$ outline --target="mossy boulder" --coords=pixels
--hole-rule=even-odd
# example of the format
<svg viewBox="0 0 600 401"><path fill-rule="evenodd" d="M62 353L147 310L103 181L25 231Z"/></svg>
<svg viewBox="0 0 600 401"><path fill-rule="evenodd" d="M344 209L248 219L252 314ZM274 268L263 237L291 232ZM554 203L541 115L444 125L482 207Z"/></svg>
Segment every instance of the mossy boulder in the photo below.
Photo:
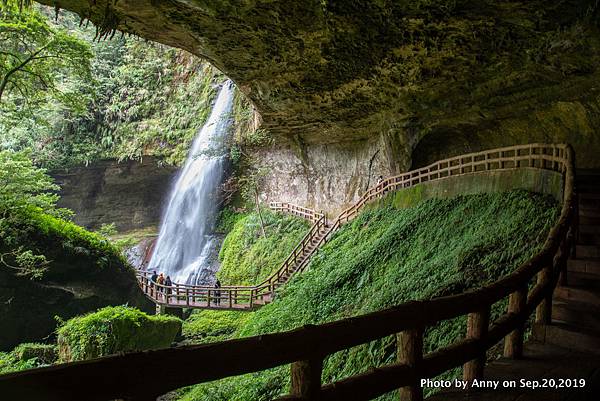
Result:
<svg viewBox="0 0 600 401"><path fill-rule="evenodd" d="M104 237L87 231L71 222L31 209L16 213L2 215L0 219L0 252L8 252L16 246L22 246L36 254L43 254L50 262L42 278L38 280L18 276L13 269L0 265L0 314L2 318L0 325L0 350L8 350L23 342L39 341L53 336L57 325L55 315L64 320L96 310L105 306L128 304L146 311L153 311L153 306L140 290L134 272L119 251Z"/></svg>
<svg viewBox="0 0 600 401"><path fill-rule="evenodd" d="M58 359L57 346L49 344L31 343L25 343L19 345L12 351L16 357L20 361L26 361L35 358L41 363L46 364L52 364Z"/></svg>
<svg viewBox="0 0 600 401"><path fill-rule="evenodd" d="M133 308L122 306L116 307L107 307L90 314L71 319L58 329L58 339L59 361L64 362L89 359L121 352L156 349L169 347L174 341L182 326L181 320L173 316L163 315L152 316Z"/></svg>
<svg viewBox="0 0 600 401"><path fill-rule="evenodd" d="M57 351L57 347L54 345L35 343L25 343L19 345L9 352L0 352L0 374L2 374L29 369L50 365L56 361L58 356Z"/></svg>

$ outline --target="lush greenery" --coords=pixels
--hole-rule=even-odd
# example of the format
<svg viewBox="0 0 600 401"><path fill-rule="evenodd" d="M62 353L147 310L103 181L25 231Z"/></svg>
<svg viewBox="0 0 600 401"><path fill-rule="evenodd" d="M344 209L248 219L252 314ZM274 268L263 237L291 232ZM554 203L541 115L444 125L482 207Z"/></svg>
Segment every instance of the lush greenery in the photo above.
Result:
<svg viewBox="0 0 600 401"><path fill-rule="evenodd" d="M0 374L46 366L54 363L57 359L57 350L55 345L31 343L25 343L16 347L10 352L0 352Z"/></svg>
<svg viewBox="0 0 600 401"><path fill-rule="evenodd" d="M232 215L228 212L223 213L221 219L221 225L231 229L224 241L219 256L221 266L217 276L223 285L232 284L256 284L274 271L289 254L307 232L309 225L305 220L296 217L273 213L269 210L261 210L262 216L265 227L266 237L262 235L260 219L256 212L239 215Z"/></svg>
<svg viewBox="0 0 600 401"><path fill-rule="evenodd" d="M158 156L165 163L180 164L184 159L191 141L208 116L216 91L216 85L226 78L207 63L183 51L129 37L117 36L108 41L94 41L96 33L95 27L79 26L79 19L74 13L62 12L54 21L54 10L40 6L35 6L20 13L13 7L6 7L0 16L1 52L16 55L0 59L0 80L24 57L44 46L44 53L35 54L42 59L29 61L27 68L11 74L11 85L6 86L15 93L2 102L3 111L0 115L0 148L18 150L29 149L35 161L47 167L59 167L90 162L102 158L139 159L146 155ZM29 53L19 54L7 46L15 46L23 41L32 49ZM247 103L239 100L238 117ZM35 101L35 107L25 107ZM60 85L52 84L60 78Z"/></svg>
<svg viewBox="0 0 600 401"><path fill-rule="evenodd" d="M60 189L54 183L51 177L47 175L45 170L34 166L28 154L22 152L0 151L0 201L0 208L3 214L9 212L29 207L37 207L46 212L50 213L56 211L55 206L59 196L51 192Z"/></svg>
<svg viewBox="0 0 600 401"><path fill-rule="evenodd" d="M314 257L309 270L291 281L281 292L274 302L253 313L235 333L234 338L291 329L307 323L319 323L382 309L412 299L424 299L461 292L494 281L513 270L539 249L558 212L555 202L549 198L520 190L507 193L464 196L446 200L427 200L410 209L399 210L389 206L365 211L338 232L330 242ZM272 370L193 387L182 396L184 400L265 400L273 398L285 390L289 381L287 365ZM324 367L324 381L329 382L395 360L395 338L391 337L329 356ZM465 319L454 319L427 330L425 349L429 351L447 345L464 334ZM497 305L493 314L498 313L502 305Z"/></svg>
<svg viewBox="0 0 600 401"><path fill-rule="evenodd" d="M244 324L252 314L252 312L204 310L195 310L189 318L184 321L182 333L185 338L185 343L206 343L224 340L231 338L239 328L243 326Z"/></svg>
<svg viewBox="0 0 600 401"><path fill-rule="evenodd" d="M44 254L35 253L23 237L28 235L28 230L22 231L13 224L19 221L19 217L44 216L48 219L59 220L49 214L66 216L67 211L56 208L57 195L51 192L58 189L51 178L46 174L45 170L35 167L27 154L8 151L0 151L0 205L0 265L10 268L18 275L34 278L40 278L46 269L49 263ZM20 224L27 224L23 220Z"/></svg>
<svg viewBox="0 0 600 401"><path fill-rule="evenodd" d="M155 349L169 347L174 340L181 327L181 321L176 317L165 315L150 316L136 309L124 306L107 307L90 314L71 319L58 328L58 343L60 360L64 362L69 361L88 359L124 351Z"/></svg>
<svg viewBox="0 0 600 401"><path fill-rule="evenodd" d="M6 119L17 121L24 116L28 115L47 102L80 111L86 104L85 92L80 91L81 87L70 84L76 81L84 82L91 80L90 69L91 50L87 43L72 35L63 28L59 28L50 24L46 17L33 8L20 9L15 1L0 1L0 76L0 110Z"/></svg>

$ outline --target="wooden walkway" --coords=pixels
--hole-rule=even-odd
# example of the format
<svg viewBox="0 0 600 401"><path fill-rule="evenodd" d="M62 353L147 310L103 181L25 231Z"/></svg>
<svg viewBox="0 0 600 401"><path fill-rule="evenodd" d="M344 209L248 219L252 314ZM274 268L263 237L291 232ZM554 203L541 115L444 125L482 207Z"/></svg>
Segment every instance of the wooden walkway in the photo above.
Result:
<svg viewBox="0 0 600 401"><path fill-rule="evenodd" d="M516 388L488 389L472 389L468 391L446 390L427 399L431 401L557 401L561 400L584 401L600 401L600 171L579 171L577 177L577 186L579 194L579 230L575 252L567 262L567 273L554 291L551 324L534 326L532 340L525 346L522 358L516 359L502 358L487 364L483 380L514 381ZM535 382L547 387L531 388L520 379L529 380L532 386Z"/></svg>
<svg viewBox="0 0 600 401"><path fill-rule="evenodd" d="M501 148L463 155L439 161L425 167L388 178L368 189L357 202L341 212L333 222L329 222L324 214L304 207L282 202L272 202L269 207L275 211L290 214L307 219L313 223L309 231L275 272L262 282L253 286L224 286L219 289L209 286L200 286L175 283L170 288L150 282L150 272L138 271L138 280L141 290L158 306L178 308L217 309L228 310L253 310L272 301L278 288L287 283L294 275L303 271L318 248L328 241L340 227L355 218L366 205L381 198L389 192L411 187L420 183L455 176L485 171L509 170L517 168L540 168L561 171L564 167L565 145L528 144Z"/></svg>
<svg viewBox="0 0 600 401"><path fill-rule="evenodd" d="M253 286L223 286L219 288L208 286L189 285L176 283L168 287L150 281L151 272L138 270L137 275L140 288L158 306L173 308L185 308L231 310L253 310L268 303L273 299L276 289L288 282L293 275L304 270L308 264L310 258L331 232L331 227L324 214L310 209L288 203L278 202L271 202L270 207L273 211L294 215L308 220L313 223L309 231L284 261L279 268L260 284Z"/></svg>
<svg viewBox="0 0 600 401"><path fill-rule="evenodd" d="M567 145L531 144L491 150L445 160L419 170L385 180L380 186L367 192L357 204L348 209L328 229L323 218L318 229L327 233L357 213L361 206L383 193L425 181L480 171L525 168L554 171L563 175L563 197L560 217L549 233L541 250L512 273L489 285L461 294L407 302L379 311L317 325L306 325L290 331L248 337L208 344L194 345L131 353L13 373L0 376L0 393L4 399L47 401L101 401L117 399L150 400L181 387L264 370L290 364L290 394L280 397L279 401L370 400L399 388L402 401L419 401L423 399L421 380L434 378L454 368L462 367L463 380L471 384L493 373L498 363L486 366L486 354L501 344L505 362L511 370L532 355L530 346L523 347L525 323L535 315L534 337L546 346L555 344L568 351L560 353L545 353L547 362L565 368L567 363L596 369L597 361L591 352L598 349L597 302L598 291L593 276L597 270L597 222L594 208L600 198L591 190L583 195L579 204L576 188L573 149ZM323 363L329 355L394 335L397 359L354 375L323 384ZM445 320L454 319L466 316L465 336L442 348L429 350L423 346L424 332ZM179 302L206 296L207 306L213 305L214 294L192 293L188 287L177 294L153 295ZM256 287L249 287L249 295L237 294L237 302L246 295L250 304L272 292L277 280L285 280L282 274L264 286L271 289L260 294ZM236 290L230 290L228 297L218 296L220 308L224 302L236 303ZM492 306L507 301L507 307L500 316L491 314ZM198 365L198 361L210 361L206 368L178 369L173 367ZM147 375L140 375L140 369L150 372L161 380L148 380ZM299 253L288 266L301 266ZM522 397L518 401L550 399L534 395L538 398ZM328 238L326 234L312 244L317 247ZM573 373L578 380L579 371L563 369L562 374ZM481 400L509 400L495 397L497 392ZM560 302L568 306L561 309ZM298 249L308 247L308 242ZM187 291L185 300L180 298Z"/></svg>

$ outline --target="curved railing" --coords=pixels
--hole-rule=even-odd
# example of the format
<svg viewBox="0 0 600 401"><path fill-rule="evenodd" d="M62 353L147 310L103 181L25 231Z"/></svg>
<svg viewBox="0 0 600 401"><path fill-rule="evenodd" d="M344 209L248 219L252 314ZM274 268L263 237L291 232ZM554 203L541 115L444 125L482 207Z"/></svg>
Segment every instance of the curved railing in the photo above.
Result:
<svg viewBox="0 0 600 401"><path fill-rule="evenodd" d="M294 274L303 270L316 250L331 238L337 229L354 218L366 205L392 191L413 186L424 182L484 171L501 170L520 168L544 168L558 166L563 158L565 145L529 144L506 147L467 154L439 161L422 168L385 179L369 189L351 206L341 212L330 225L324 214L304 207L282 202L271 202L270 207L274 210L292 214L314 222L309 231L283 262L278 269L262 282L254 286L225 286L218 289L208 286L193 286L177 284L170 288L149 282L147 273L140 272L138 276L141 289L157 304L175 307L249 309L253 309L271 301L278 287L286 283Z"/></svg>
<svg viewBox="0 0 600 401"><path fill-rule="evenodd" d="M363 205L374 192L382 194L388 189L423 181L437 174L435 179L478 171L480 164L486 170L518 168L534 168L561 172L564 178L563 202L559 221L550 231L541 251L509 275L490 285L462 294L404 303L393 308L319 325L309 325L290 331L208 344L126 354L32 370L0 376L0 393L8 399L31 400L106 400L120 398L139 400L151 399L180 387L262 370L291 363L291 394L278 400L369 400L401 387L403 400L422 400L420 379L434 377L450 369L463 365L463 378L470 381L482 377L486 351L504 338L504 356L511 358L521 357L525 322L534 311L536 324L549 324L551 319L552 293L558 281L566 280L566 262L573 245L577 226L577 218L573 151L569 145L536 145L518 146L468 155L468 167L461 163L461 157L442 162L418 170L418 174L409 173L388 179L376 190L360 199ZM391 335L397 335L397 361L323 386L321 382L323 361L328 355ZM442 321L467 315L466 338L424 355L423 346L423 332ZM507 298L509 303L506 312L490 323L491 306ZM198 366L198 361L210 361L204 368L180 369L173 375L173 366ZM358 208L353 207L343 212L337 222L350 218ZM138 372L141 367L161 380L150 380ZM485 154L483 165L478 158Z"/></svg>

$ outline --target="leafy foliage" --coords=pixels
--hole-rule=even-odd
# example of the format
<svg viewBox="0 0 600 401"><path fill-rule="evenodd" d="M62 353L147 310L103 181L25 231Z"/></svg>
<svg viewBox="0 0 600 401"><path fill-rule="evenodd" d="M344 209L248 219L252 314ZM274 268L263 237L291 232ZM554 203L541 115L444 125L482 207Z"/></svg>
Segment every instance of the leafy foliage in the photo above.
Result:
<svg viewBox="0 0 600 401"><path fill-rule="evenodd" d="M245 284L249 285L256 284L274 271L289 254L306 233L308 229L308 223L300 218L273 213L269 210L262 211L267 236L263 238L258 214L254 212L242 216L234 223L231 231L224 240L219 256L221 266L217 276L223 285L236 284L241 285Z"/></svg>
<svg viewBox="0 0 600 401"><path fill-rule="evenodd" d="M164 348L170 346L181 327L181 321L176 317L165 315L150 316L136 309L124 306L107 307L90 314L73 318L57 329L58 338L59 356L62 362L88 359L113 354L118 352Z"/></svg>
<svg viewBox="0 0 600 401"><path fill-rule="evenodd" d="M39 279L45 271L49 262L43 254L36 254L17 239L16 231L10 228L11 216L23 214L25 211L34 209L58 215L66 215L67 211L63 209L56 209L55 204L58 199L57 195L51 192L57 190L58 186L54 184L52 178L47 175L44 169L36 168L26 154L7 151L0 151L0 264L13 270L17 275L28 276L33 279Z"/></svg>
<svg viewBox="0 0 600 401"><path fill-rule="evenodd" d="M68 76L82 80L91 80L90 69L90 60L92 56L89 45L65 31L49 25L45 17L33 8L19 9L13 1L0 5L0 79L0 105L3 113L13 113L12 117L17 118L36 109L41 104L49 100L56 101L72 109L81 111L87 104L87 99L78 89L71 86L63 79Z"/></svg>
<svg viewBox="0 0 600 401"><path fill-rule="evenodd" d="M190 317L183 322L183 330L182 332L188 343L207 343L225 340L231 338L234 334L247 320L253 312L228 311L200 310L195 310Z"/></svg>
<svg viewBox="0 0 600 401"><path fill-rule="evenodd" d="M10 352L0 352L0 374L2 374L29 369L46 366L55 362L57 358L57 350L55 345L31 343L25 343L16 347Z"/></svg>
<svg viewBox="0 0 600 401"><path fill-rule="evenodd" d="M314 256L308 271L295 278L283 289L275 300L252 314L234 336L240 337L287 330L309 323L321 323L382 309L413 299L424 299L463 292L494 281L511 272L539 249L558 212L555 202L546 197L522 191L513 191L508 193L462 196L445 200L429 200L409 209L399 210L389 206L365 211L344 227ZM270 370L196 386L181 396L183 400L265 400L274 398L284 391L289 380L289 367L283 366ZM390 337L334 354L325 361L323 377L325 382L337 380L395 360L395 339ZM443 322L427 331L425 345L426 352L448 345L464 335L465 322L462 318ZM496 317L504 305L496 305L492 315ZM395 399L396 395L390 393L381 399Z"/></svg>
<svg viewBox="0 0 600 401"><path fill-rule="evenodd" d="M26 153L6 151L0 151L0 210L4 213L33 206L38 207L47 212L51 212L55 211L55 205L59 196L51 192L59 189L59 187L53 183L53 179L46 174L46 170L35 167Z"/></svg>

